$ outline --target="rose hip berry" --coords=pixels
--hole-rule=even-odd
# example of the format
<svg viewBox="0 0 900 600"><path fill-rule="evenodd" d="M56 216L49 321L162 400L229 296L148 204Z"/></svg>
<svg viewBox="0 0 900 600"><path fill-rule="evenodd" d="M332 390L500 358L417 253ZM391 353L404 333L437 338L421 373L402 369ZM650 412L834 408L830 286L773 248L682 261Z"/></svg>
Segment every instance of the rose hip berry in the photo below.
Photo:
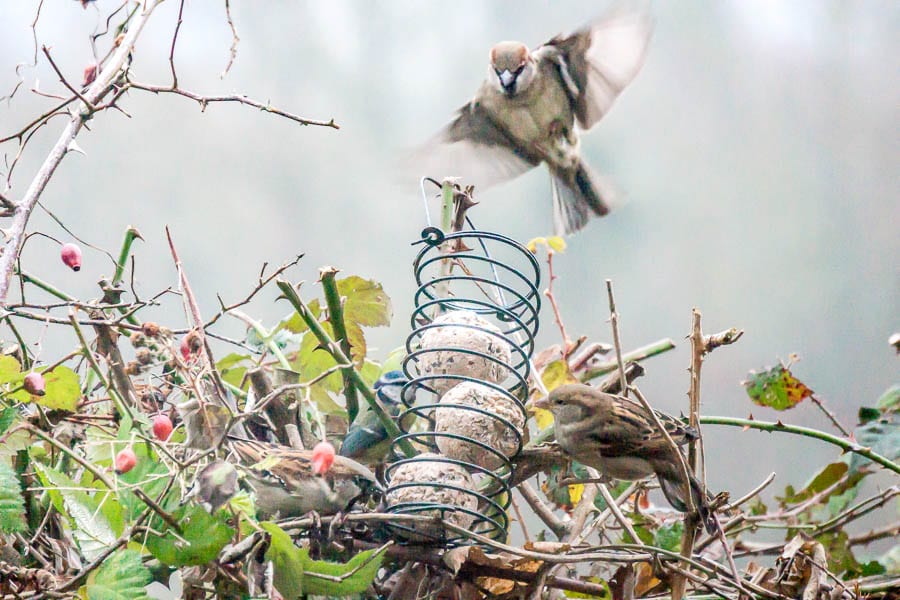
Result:
<svg viewBox="0 0 900 600"><path fill-rule="evenodd" d="M128 472L133 469L137 462L137 458L131 447L122 450L115 456L115 470L117 474L123 474Z"/></svg>
<svg viewBox="0 0 900 600"><path fill-rule="evenodd" d="M76 244L70 243L66 243L61 247L60 254L62 262L76 272L80 270L82 262L82 254L80 248Z"/></svg>
<svg viewBox="0 0 900 600"><path fill-rule="evenodd" d="M23 384L24 389L33 395L42 396L45 394L45 381L42 375L37 372L32 372L25 376Z"/></svg>

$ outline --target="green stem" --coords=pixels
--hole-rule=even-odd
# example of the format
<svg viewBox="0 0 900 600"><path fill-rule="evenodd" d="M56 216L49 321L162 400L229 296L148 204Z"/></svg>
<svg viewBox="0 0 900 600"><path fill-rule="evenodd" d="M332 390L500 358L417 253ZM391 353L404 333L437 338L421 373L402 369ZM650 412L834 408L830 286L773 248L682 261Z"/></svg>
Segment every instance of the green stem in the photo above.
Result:
<svg viewBox="0 0 900 600"><path fill-rule="evenodd" d="M253 329L256 334L265 344L268 350L278 361L281 367L287 370L293 370L293 368L288 360L272 337L272 334L259 322L237 309L232 309L229 314L234 317L242 321L249 327Z"/></svg>
<svg viewBox="0 0 900 600"><path fill-rule="evenodd" d="M37 287L64 301L75 301L76 299L41 279L22 270L18 270L18 275L27 283L31 283Z"/></svg>
<svg viewBox="0 0 900 600"><path fill-rule="evenodd" d="M127 261L131 251L131 247L135 239L143 239L139 232L133 226L129 226L126 232L120 251L111 285L114 286L121 282L123 276ZM132 313L126 315L126 320L133 325L140 325L140 320ZM119 307L118 311L125 315L128 310L124 307Z"/></svg>
<svg viewBox="0 0 900 600"><path fill-rule="evenodd" d="M675 344L671 339L667 338L636 349L623 355L622 358L623 363L636 362L664 353L675 348ZM600 364L597 366L582 373L579 377L582 382L587 382L600 376L610 373L618 368L618 361L614 359Z"/></svg>
<svg viewBox="0 0 900 600"><path fill-rule="evenodd" d="M320 281L323 287L326 302L328 309L328 319L342 351L347 357L351 357L351 348L344 319L340 294L335 279L338 269L331 267L323 267L320 272ZM356 388L353 382L351 373L355 367L350 366L342 369L342 376L348 416L348 421L351 425L356 419L359 412L359 406Z"/></svg>
<svg viewBox="0 0 900 600"><path fill-rule="evenodd" d="M747 419L713 416L700 416L700 423L708 425L724 425L755 429L770 432L786 432L813 438L826 442L839 447L845 452L852 452L879 464L890 470L900 474L900 465L862 445L852 441L817 430L800 426L784 424L780 422L767 422Z"/></svg>
<svg viewBox="0 0 900 600"><path fill-rule="evenodd" d="M454 188L453 183L449 180L444 180L442 184L442 200L441 223L441 228L445 235L451 233L452 222L454 202Z"/></svg>
<svg viewBox="0 0 900 600"><path fill-rule="evenodd" d="M300 297L292 284L288 281L276 278L276 284L319 341L322 347L340 364L351 364L350 360L336 343L330 337ZM395 440L403 434L384 407L356 370L352 369L350 374L356 387L367 401L374 414L378 417L390 438ZM410 442L405 440L399 440L398 444L406 456L411 458L417 454Z"/></svg>
<svg viewBox="0 0 900 600"><path fill-rule="evenodd" d="M112 285L116 285L121 282L129 255L130 255L131 247L135 239L143 239L138 230L131 226L129 226L125 233L125 237L122 244L117 262L114 276L112 280Z"/></svg>

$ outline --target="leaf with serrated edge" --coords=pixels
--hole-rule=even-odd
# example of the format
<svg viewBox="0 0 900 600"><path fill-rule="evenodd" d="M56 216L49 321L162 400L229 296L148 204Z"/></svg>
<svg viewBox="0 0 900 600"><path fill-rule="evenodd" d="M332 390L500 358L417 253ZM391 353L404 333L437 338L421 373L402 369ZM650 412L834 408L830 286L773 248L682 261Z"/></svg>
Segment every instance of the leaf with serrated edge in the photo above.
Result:
<svg viewBox="0 0 900 600"><path fill-rule="evenodd" d="M4 461L0 461L0 533L13 533L25 530L24 511L24 500L21 494L21 486L15 471Z"/></svg>
<svg viewBox="0 0 900 600"><path fill-rule="evenodd" d="M339 294L346 297L343 312L345 321L356 323L363 326L389 326L392 313L392 307L390 298L384 291L380 283L357 276L350 276L336 281Z"/></svg>
<svg viewBox="0 0 900 600"><path fill-rule="evenodd" d="M143 566L140 553L134 550L127 549L115 553L104 561L97 570L90 575L86 587L88 600L144 600L149 598L144 587L151 581L151 572Z"/></svg>

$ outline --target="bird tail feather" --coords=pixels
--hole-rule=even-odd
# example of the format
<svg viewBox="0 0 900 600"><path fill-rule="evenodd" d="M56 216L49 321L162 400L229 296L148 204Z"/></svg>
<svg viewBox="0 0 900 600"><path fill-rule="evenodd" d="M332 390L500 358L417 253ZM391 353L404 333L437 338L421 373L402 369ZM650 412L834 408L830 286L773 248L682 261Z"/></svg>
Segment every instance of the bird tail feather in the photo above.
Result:
<svg viewBox="0 0 900 600"><path fill-rule="evenodd" d="M610 212L610 205L615 195L613 189L595 174L582 160L576 167L574 174L551 170L551 181L553 204L554 227L556 235L567 235L577 232L586 225L591 216L604 216Z"/></svg>
<svg viewBox="0 0 900 600"><path fill-rule="evenodd" d="M703 491L701 486L695 477L690 475L691 500L697 510L707 532L711 534L715 534L717 527L714 513L710 510L708 497ZM676 480L666 477L658 477L661 489L669 503L677 510L683 512L688 512L689 507L684 496L684 487L680 478Z"/></svg>

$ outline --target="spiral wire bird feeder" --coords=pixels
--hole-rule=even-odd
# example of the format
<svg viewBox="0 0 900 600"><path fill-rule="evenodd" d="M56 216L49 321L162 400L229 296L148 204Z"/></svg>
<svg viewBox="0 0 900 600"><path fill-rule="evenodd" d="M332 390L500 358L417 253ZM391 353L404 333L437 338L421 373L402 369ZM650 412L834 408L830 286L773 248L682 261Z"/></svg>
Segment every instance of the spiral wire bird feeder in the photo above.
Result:
<svg viewBox="0 0 900 600"><path fill-rule="evenodd" d="M515 240L496 233L477 230L466 217L467 228L447 234L430 224L426 205L427 225L416 244L424 244L412 264L417 287L403 370L408 380L400 396L407 408L397 419L404 434L398 440L407 440L423 454L394 462L385 469L386 497L400 500L388 503L388 511L396 514L437 516L470 531L496 539L506 539L510 493L508 482L513 474L512 459L522 450L531 359L538 327L540 268L533 254ZM394 523L390 527L408 542L460 545L468 538L445 528Z"/></svg>

